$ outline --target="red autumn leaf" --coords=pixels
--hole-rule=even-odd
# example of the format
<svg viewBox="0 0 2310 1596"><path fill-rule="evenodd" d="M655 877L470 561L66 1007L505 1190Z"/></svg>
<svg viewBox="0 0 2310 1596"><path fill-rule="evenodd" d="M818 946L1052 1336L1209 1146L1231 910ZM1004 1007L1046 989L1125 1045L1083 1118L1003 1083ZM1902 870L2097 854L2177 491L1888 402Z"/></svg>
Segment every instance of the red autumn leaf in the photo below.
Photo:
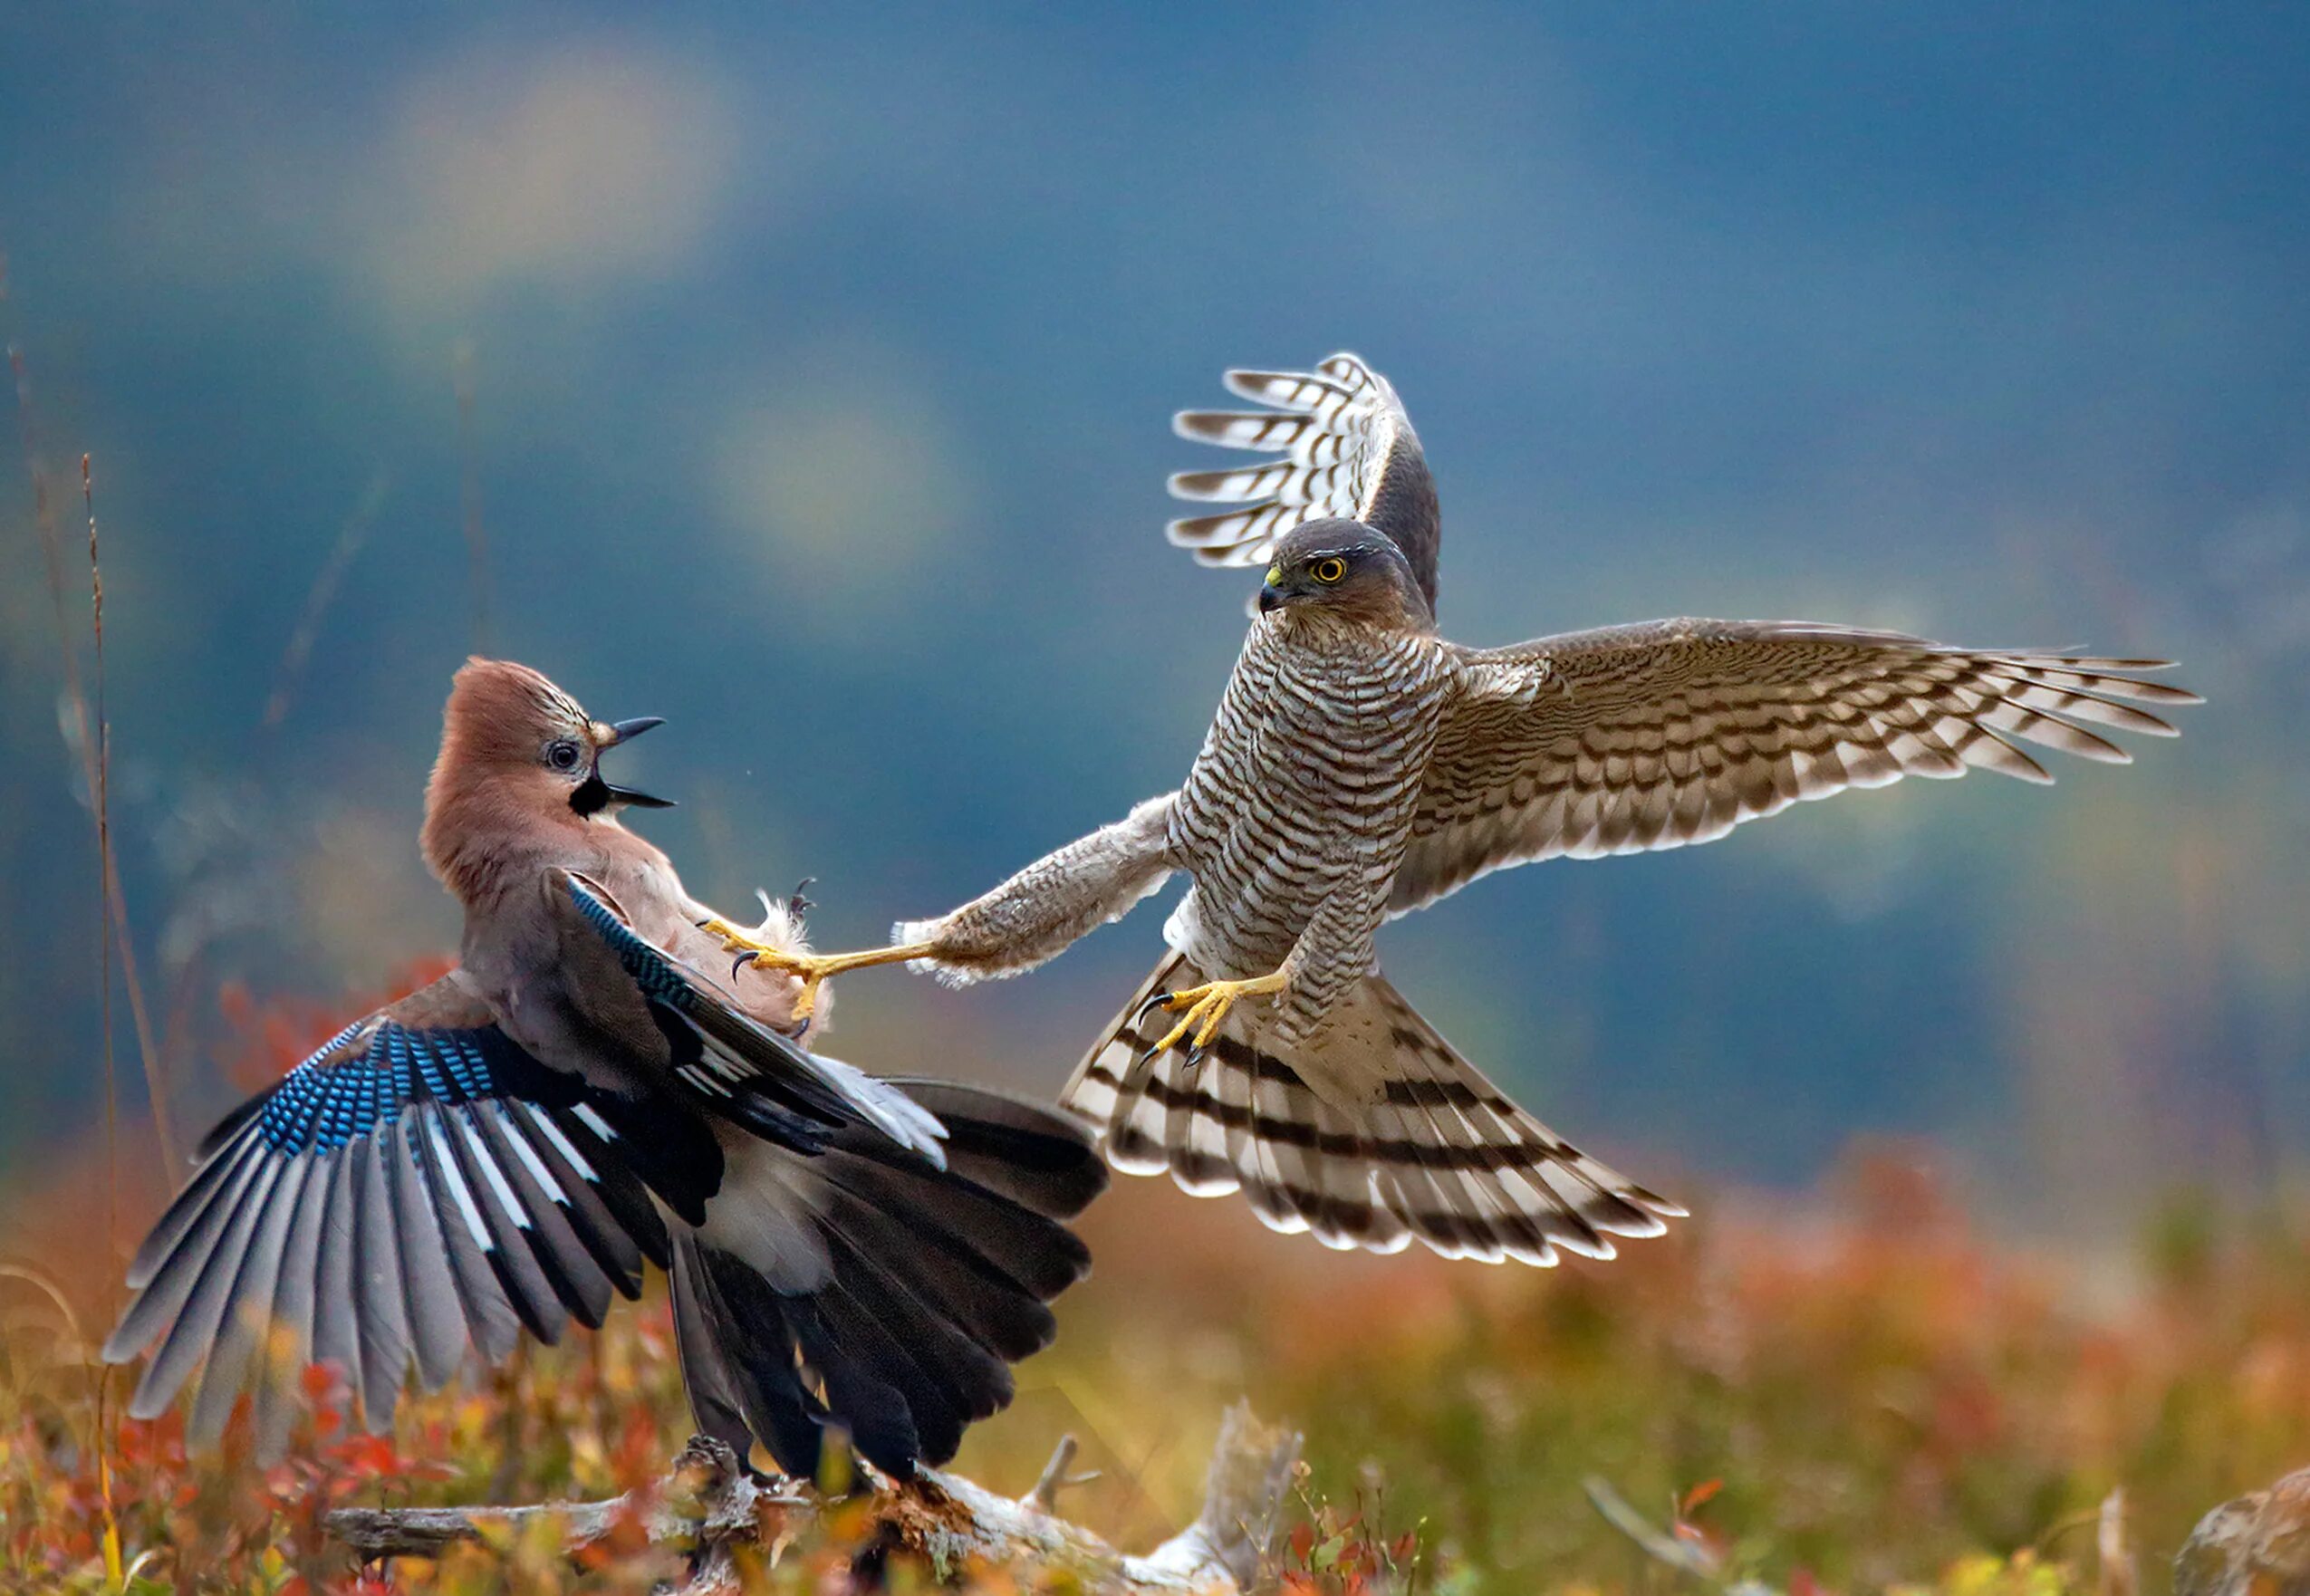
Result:
<svg viewBox="0 0 2310 1596"><path fill-rule="evenodd" d="M1294 1560L1304 1568L1308 1565L1315 1545L1315 1529L1312 1524L1304 1523L1293 1528L1288 1543Z"/></svg>

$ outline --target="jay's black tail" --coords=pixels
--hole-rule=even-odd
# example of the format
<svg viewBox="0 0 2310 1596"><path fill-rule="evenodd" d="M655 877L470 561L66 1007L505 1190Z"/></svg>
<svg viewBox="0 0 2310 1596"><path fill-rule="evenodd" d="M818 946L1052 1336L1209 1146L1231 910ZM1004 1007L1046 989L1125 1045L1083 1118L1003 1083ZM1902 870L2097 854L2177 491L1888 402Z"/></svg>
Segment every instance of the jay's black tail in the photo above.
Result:
<svg viewBox="0 0 2310 1596"><path fill-rule="evenodd" d="M951 1458L967 1425L1004 1408L1015 1389L1009 1364L1048 1345L1056 1325L1046 1303L1088 1272L1089 1252L1064 1225L1105 1187L1106 1172L1086 1133L1064 1113L951 1082L891 1081L946 1126L944 1170L864 1126L836 1133L821 1155L803 1159L760 1143L728 1148L728 1173L703 1226L673 1236L672 1299L683 1377L698 1425L744 1455L755 1439L789 1473L815 1474L827 1430L840 1431L866 1460L896 1477Z"/></svg>

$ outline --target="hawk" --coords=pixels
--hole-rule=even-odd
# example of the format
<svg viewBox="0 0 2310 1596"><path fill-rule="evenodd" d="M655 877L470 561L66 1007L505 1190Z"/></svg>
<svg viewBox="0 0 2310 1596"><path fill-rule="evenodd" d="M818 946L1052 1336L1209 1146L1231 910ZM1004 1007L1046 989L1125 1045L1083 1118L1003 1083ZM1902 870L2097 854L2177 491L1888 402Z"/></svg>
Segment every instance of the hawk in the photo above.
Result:
<svg viewBox="0 0 2310 1596"><path fill-rule="evenodd" d="M1062 1099L1102 1130L1109 1162L1127 1173L1169 1173L1190 1194L1244 1193L1270 1226L1383 1253L1419 1240L1445 1255L1553 1264L1561 1252L1608 1258L1616 1238L1656 1235L1684 1210L1586 1156L1508 1099L1412 1008L1377 967L1378 928L1504 866L1560 857L1590 858L1703 843L1805 799L1979 768L2048 783L2028 745L2113 764L2130 757L2103 730L2169 736L2175 728L2138 705L2196 703L2196 695L2142 678L2166 662L1950 647L1897 633L1804 622L1669 620L1474 649L1436 630L1439 501L1414 428L1389 382L1344 352L1309 372L1231 370L1227 385L1261 410L1180 414L1183 437L1275 457L1171 477L1174 495L1225 507L1170 524L1169 537L1208 565L1266 567L1248 637L1186 783L938 919L899 925L892 947L817 959L765 956L805 982L865 964L910 960L958 982L1020 973L1131 908L1178 870L1194 882L1164 931L1170 950L1083 1058ZM752 945L717 924L743 958Z"/></svg>

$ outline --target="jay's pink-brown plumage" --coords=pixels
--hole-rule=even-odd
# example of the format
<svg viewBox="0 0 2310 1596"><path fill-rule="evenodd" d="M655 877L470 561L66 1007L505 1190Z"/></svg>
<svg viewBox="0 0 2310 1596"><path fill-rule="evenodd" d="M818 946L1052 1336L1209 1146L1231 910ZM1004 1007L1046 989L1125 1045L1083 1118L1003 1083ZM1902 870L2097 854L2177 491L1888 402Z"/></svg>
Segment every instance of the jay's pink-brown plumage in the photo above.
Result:
<svg viewBox="0 0 2310 1596"><path fill-rule="evenodd" d="M154 1227L130 1268L137 1294L104 1351L111 1361L150 1354L130 1412L157 1416L199 1370L194 1437L219 1432L242 1389L254 1387L260 1452L278 1453L290 1428L294 1374L313 1360L342 1367L371 1427L386 1428L410 1365L429 1389L456 1372L469 1348L492 1362L510 1354L522 1331L552 1342L572 1320L600 1325L613 1294L637 1295L645 1261L669 1270L681 1370L699 1426L744 1451L757 1439L784 1469L812 1472L829 1428L893 1475L951 1457L966 1426L1009 1399L1009 1363L1047 1343L1054 1325L1045 1303L1085 1273L1088 1255L1066 1226L1105 1179L1084 1133L1054 1111L948 1082L878 1079L804 1048L822 1015L795 1016L796 981L768 968L729 969L665 855L620 822L622 810L663 802L609 783L600 756L657 721L598 722L534 669L476 659L457 673L427 797L424 857L466 911L459 965L432 985L351 1026L213 1131L191 1182ZM800 946L793 919L774 906L759 935Z"/></svg>

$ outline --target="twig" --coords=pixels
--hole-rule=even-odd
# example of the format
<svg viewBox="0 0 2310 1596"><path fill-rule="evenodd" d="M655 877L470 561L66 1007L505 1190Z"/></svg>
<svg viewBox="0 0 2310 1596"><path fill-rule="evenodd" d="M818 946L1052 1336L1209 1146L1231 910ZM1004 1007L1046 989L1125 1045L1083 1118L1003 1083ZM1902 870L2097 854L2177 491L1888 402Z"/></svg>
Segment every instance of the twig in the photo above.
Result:
<svg viewBox="0 0 2310 1596"><path fill-rule="evenodd" d="M2127 1539L2125 1491L2122 1485L2113 1488L2103 1500L2099 1510L2096 1541L2098 1561L2097 1596L2136 1596L2139 1577Z"/></svg>
<svg viewBox="0 0 2310 1596"><path fill-rule="evenodd" d="M81 680L77 651L65 602L61 539L50 495L48 474L38 448L28 366L20 345L11 341L6 348L17 406L21 446L34 493L34 524L40 543L56 623L65 701L70 710L89 789L93 794L98 780L88 708ZM113 934L136 1032L163 1164L174 1184L180 1184L187 1172L174 1132L166 1064L157 1045L144 998L130 928L130 914L115 860L106 860L106 881ZM0 268L0 302L7 298L5 270Z"/></svg>
<svg viewBox="0 0 2310 1596"><path fill-rule="evenodd" d="M565 1552L575 1553L600 1542L623 1523L639 1522L653 1544L704 1543L717 1525L723 1525L726 1540L752 1524L764 1507L811 1506L814 1499L798 1485L788 1484L767 1489L749 1478L727 1447L708 1437L696 1436L677 1457L665 1479L605 1501L501 1507L372 1509L345 1507L327 1515L326 1531L366 1562L396 1556L434 1557L454 1543L493 1540L544 1518L562 1525ZM681 1511L690 1504L706 1509L700 1514Z"/></svg>
<svg viewBox="0 0 2310 1596"><path fill-rule="evenodd" d="M470 340L459 340L453 353L453 377L458 416L457 432L461 469L461 502L464 533L468 553L470 597L472 607L472 648L476 654L487 651L492 592L486 536L483 520L475 421L474 347Z"/></svg>
<svg viewBox="0 0 2310 1596"><path fill-rule="evenodd" d="M1598 1514L1652 1560L1684 1573L1713 1582L1720 1572L1717 1561L1699 1547L1657 1529L1626 1501L1608 1481L1593 1475L1583 1481L1583 1489Z"/></svg>
<svg viewBox="0 0 2310 1596"><path fill-rule="evenodd" d="M1295 1432L1263 1427L1240 1403L1225 1417L1212 1462L1206 1501L1197 1523L1146 1557L1124 1555L1092 1534L1051 1514L1035 1500L1001 1497L961 1477L929 1469L902 1485L870 1473L871 1517L859 1542L869 1553L891 1548L921 1555L943 1574L976 1558L1003 1565L1059 1565L1073 1571L1083 1591L1112 1596L1239 1596L1257 1582L1302 1438ZM640 1524L650 1544L686 1552L692 1572L680 1591L694 1595L737 1589L736 1553L743 1548L776 1550L822 1505L815 1489L798 1480L757 1483L726 1444L698 1436L685 1447L664 1479L616 1498L595 1503L458 1509L339 1509L327 1515L326 1530L366 1562L400 1555L433 1557L458 1541L498 1541L543 1517L559 1521L569 1553L594 1543L621 1524Z"/></svg>
<svg viewBox="0 0 2310 1596"><path fill-rule="evenodd" d="M93 792L99 852L100 924L100 1010L104 1086L107 1210L106 1241L116 1252L119 1247L118 1093L113 1037L111 913L114 870L109 812L109 726L103 641L103 598L97 522L93 509L91 457L84 451L80 461L88 536L94 659L96 780Z"/></svg>
<svg viewBox="0 0 2310 1596"><path fill-rule="evenodd" d="M351 563L361 548L386 499L390 483L389 473L380 469L342 525L330 553L314 578L276 670L274 685L264 711L262 726L268 733L277 727L285 716L291 697L317 640L321 623Z"/></svg>
<svg viewBox="0 0 2310 1596"><path fill-rule="evenodd" d="M1063 1435L1033 1489L1021 1501L1045 1513L1054 1512L1057 1495L1062 1489L1097 1478L1096 1474L1070 1477L1067 1472L1072 1466L1079 1447L1076 1437L1071 1432Z"/></svg>

